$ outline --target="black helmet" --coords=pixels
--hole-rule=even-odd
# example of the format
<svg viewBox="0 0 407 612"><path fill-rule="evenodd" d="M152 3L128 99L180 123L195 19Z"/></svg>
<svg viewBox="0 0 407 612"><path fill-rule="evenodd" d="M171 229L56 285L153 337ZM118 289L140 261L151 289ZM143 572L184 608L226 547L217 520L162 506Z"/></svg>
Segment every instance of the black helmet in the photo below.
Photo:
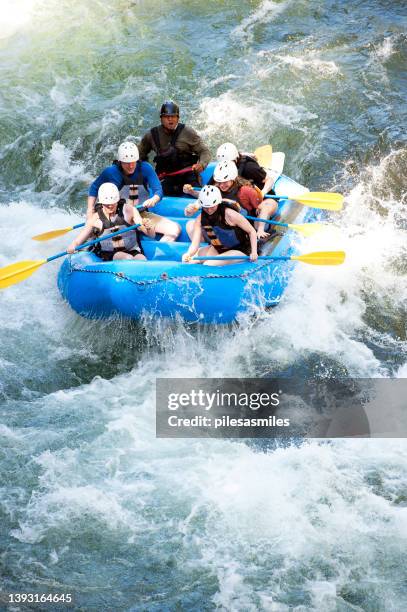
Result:
<svg viewBox="0 0 407 612"><path fill-rule="evenodd" d="M160 112L160 117L163 116L174 115L179 116L179 107L175 102L171 101L166 101L162 104Z"/></svg>

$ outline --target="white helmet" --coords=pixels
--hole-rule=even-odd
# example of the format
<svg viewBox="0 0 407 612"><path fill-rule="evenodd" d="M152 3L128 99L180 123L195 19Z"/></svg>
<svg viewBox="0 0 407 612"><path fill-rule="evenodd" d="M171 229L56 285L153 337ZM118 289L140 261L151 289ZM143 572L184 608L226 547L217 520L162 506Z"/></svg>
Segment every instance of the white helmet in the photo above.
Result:
<svg viewBox="0 0 407 612"><path fill-rule="evenodd" d="M216 155L218 161L235 161L239 156L239 152L236 146L233 143L227 142L218 147Z"/></svg>
<svg viewBox="0 0 407 612"><path fill-rule="evenodd" d="M204 208L209 208L217 205L222 202L222 195L218 187L211 185L205 185L201 190L198 199L198 203Z"/></svg>
<svg viewBox="0 0 407 612"><path fill-rule="evenodd" d="M139 159L139 153L137 145L135 143L128 141L122 143L119 147L118 152L118 161L128 163L133 162L137 162Z"/></svg>
<svg viewBox="0 0 407 612"><path fill-rule="evenodd" d="M232 181L236 179L238 175L237 165L232 161L224 161L218 163L215 168L213 177L216 182Z"/></svg>
<svg viewBox="0 0 407 612"><path fill-rule="evenodd" d="M98 193L98 201L102 204L115 204L119 202L120 198L119 190L115 184L111 183L105 183L100 186Z"/></svg>

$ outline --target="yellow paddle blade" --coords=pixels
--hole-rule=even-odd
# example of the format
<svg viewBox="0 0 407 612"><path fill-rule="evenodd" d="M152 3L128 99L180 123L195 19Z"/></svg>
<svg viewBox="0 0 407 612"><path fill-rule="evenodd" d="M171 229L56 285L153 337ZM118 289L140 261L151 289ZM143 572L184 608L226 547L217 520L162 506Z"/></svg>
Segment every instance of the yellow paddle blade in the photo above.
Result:
<svg viewBox="0 0 407 612"><path fill-rule="evenodd" d="M343 206L344 196L338 193L324 192L310 192L297 196L293 196L291 199L304 205L310 207L334 211L338 211L342 209Z"/></svg>
<svg viewBox="0 0 407 612"><path fill-rule="evenodd" d="M260 166L267 168L271 165L272 159L272 146L270 145L265 145L258 148L254 151L254 153Z"/></svg>
<svg viewBox="0 0 407 612"><path fill-rule="evenodd" d="M33 240L40 241L45 241L50 240L63 235L74 229L73 227L66 227L68 228L64 228L46 232L32 237Z"/></svg>
<svg viewBox="0 0 407 612"><path fill-rule="evenodd" d="M298 232L307 237L311 236L327 227L326 225L318 223L310 223L306 224L288 224L288 227L293 230Z"/></svg>
<svg viewBox="0 0 407 612"><path fill-rule="evenodd" d="M21 282L33 274L34 271L48 261L45 258L44 260L30 261L24 261L12 264L0 269L0 289L3 289L15 284Z"/></svg>
<svg viewBox="0 0 407 612"><path fill-rule="evenodd" d="M314 265L339 265L343 263L345 259L345 251L329 251L327 252L315 252L307 254L299 255L295 256L291 256L291 259Z"/></svg>

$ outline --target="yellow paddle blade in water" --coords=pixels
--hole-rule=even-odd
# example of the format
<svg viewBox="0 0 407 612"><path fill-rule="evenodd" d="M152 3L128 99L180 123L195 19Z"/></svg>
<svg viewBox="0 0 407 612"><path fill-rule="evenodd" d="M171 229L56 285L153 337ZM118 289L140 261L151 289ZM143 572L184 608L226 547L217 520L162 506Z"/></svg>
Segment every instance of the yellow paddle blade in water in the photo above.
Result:
<svg viewBox="0 0 407 612"><path fill-rule="evenodd" d="M308 237L313 235L318 232L324 230L327 226L323 224L317 223L310 223L306 224L288 224L289 229L296 231L304 236Z"/></svg>
<svg viewBox="0 0 407 612"><path fill-rule="evenodd" d="M343 206L344 196L338 193L324 192L310 192L297 196L290 197L291 199L304 205L310 207L334 211L338 211L342 209Z"/></svg>
<svg viewBox="0 0 407 612"><path fill-rule="evenodd" d="M71 227L68 227L66 228L65 228L49 231L32 237L33 240L40 241L46 241L63 235L69 232L75 228Z"/></svg>
<svg viewBox="0 0 407 612"><path fill-rule="evenodd" d="M12 264L0 269L0 290L23 281L34 273L36 269L48 262L45 258L44 260L30 261L24 261Z"/></svg>
<svg viewBox="0 0 407 612"><path fill-rule="evenodd" d="M345 251L331 251L329 252L316 252L302 255L292 256L291 257L292 260L296 260L313 265L338 265L342 264L345 260Z"/></svg>
<svg viewBox="0 0 407 612"><path fill-rule="evenodd" d="M254 153L260 166L267 168L271 165L272 159L272 146L270 145L265 145L258 148L254 151Z"/></svg>

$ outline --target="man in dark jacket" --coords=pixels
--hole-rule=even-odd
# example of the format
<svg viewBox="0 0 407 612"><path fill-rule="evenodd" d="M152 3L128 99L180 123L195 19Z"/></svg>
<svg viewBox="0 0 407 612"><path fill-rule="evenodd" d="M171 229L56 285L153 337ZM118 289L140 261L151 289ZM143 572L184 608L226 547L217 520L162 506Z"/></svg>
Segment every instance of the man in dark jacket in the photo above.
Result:
<svg viewBox="0 0 407 612"><path fill-rule="evenodd" d="M155 154L156 172L162 183L164 195L183 195L182 187L186 183L196 186L200 186L199 175L211 160L211 153L195 130L179 122L179 106L170 100L162 105L160 113L161 125L154 127L144 135L139 146L140 158L147 161L149 153L153 150Z"/></svg>

